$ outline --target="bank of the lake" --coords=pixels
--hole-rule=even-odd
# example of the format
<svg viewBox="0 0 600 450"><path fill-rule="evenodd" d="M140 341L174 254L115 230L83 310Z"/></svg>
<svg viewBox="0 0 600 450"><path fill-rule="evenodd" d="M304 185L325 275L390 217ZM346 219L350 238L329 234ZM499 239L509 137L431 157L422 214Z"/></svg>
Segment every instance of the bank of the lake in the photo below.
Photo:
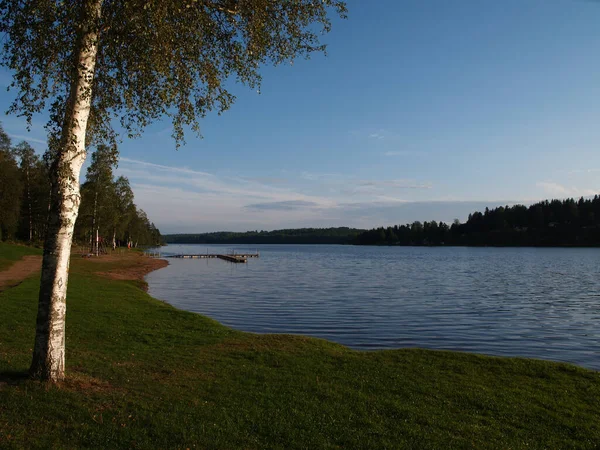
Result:
<svg viewBox="0 0 600 450"><path fill-rule="evenodd" d="M35 276L0 294L2 321L0 328L0 447L205 448L596 448L600 442L600 373L570 365L524 359L496 358L463 353L416 350L360 352L319 339L284 335L258 335L235 331L203 316L178 310L147 295L138 283L105 275L125 273L144 264L141 256L129 254L125 257L93 261L73 257L68 301L67 336L68 381L52 388L24 378L30 359L34 330L38 280Z"/></svg>

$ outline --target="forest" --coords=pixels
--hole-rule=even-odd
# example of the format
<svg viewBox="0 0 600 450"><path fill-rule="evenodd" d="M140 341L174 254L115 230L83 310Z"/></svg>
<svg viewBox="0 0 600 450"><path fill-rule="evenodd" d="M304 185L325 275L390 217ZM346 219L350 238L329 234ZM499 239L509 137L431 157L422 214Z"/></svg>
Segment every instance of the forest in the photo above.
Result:
<svg viewBox="0 0 600 450"><path fill-rule="evenodd" d="M228 232L226 231L210 233L190 234L179 234L165 235L164 239L166 243L206 244L351 244L359 234L366 230L343 227L336 228L313 228L285 229L270 231Z"/></svg>
<svg viewBox="0 0 600 450"><path fill-rule="evenodd" d="M465 224L457 220L451 225L441 222L414 222L410 224L376 228L359 234L354 243L360 245L393 245L436 246L440 245L461 246L564 246L572 247L583 246L600 246L600 197L596 196L592 198L588 198L542 201L529 206L519 205L500 207L470 214Z"/></svg>
<svg viewBox="0 0 600 450"><path fill-rule="evenodd" d="M81 186L81 203L74 233L74 245L90 246L90 252L102 251L119 246L129 246L133 247L159 244L161 240L160 232L148 218L145 212L137 207L134 202L134 195L127 178L122 176L116 177L113 172L117 165L118 155L116 147L98 146L93 153L91 162L86 173L86 181ZM46 235L51 192L50 172L47 158L40 157L26 140L13 146L10 138L0 126L0 240L16 240L38 245L42 243Z"/></svg>

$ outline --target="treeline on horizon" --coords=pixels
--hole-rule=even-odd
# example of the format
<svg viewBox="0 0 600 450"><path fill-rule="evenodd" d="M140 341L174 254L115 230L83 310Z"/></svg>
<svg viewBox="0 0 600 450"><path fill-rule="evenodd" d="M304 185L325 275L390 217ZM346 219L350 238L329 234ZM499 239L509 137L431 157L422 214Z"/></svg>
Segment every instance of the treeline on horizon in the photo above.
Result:
<svg viewBox="0 0 600 450"><path fill-rule="evenodd" d="M134 195L127 178L122 176L115 178L113 171L117 163L117 147L98 146L92 155L92 161L86 172L86 182L81 185L81 201L79 213L75 226L73 241L75 245L90 245L90 251L94 250L96 234L103 249L119 246L155 245L161 243L161 233L148 218L145 212L137 207L134 202ZM41 158L27 142L23 141L14 146L0 123L0 241L16 240L39 245L44 241L46 235L51 193L50 167L46 158Z"/></svg>
<svg viewBox="0 0 600 450"><path fill-rule="evenodd" d="M366 230L343 227L338 227L336 228L313 228L285 229L269 231L228 232L227 231L207 233L189 234L172 234L163 236L166 243L192 244L349 244L353 243L356 237Z"/></svg>
<svg viewBox="0 0 600 450"><path fill-rule="evenodd" d="M600 246L600 199L597 195L593 198L587 198L543 201L529 206L519 205L500 207L470 214L466 223L461 223L456 219L452 225L441 222L414 222L410 224L376 228L362 233L356 239L354 243L360 245L437 246L441 245L460 246Z"/></svg>
<svg viewBox="0 0 600 450"><path fill-rule="evenodd" d="M520 205L500 207L470 214L466 223L462 223L457 219L450 225L443 222L429 221L364 230L345 227L288 229L269 231L221 232L186 234L172 234L163 236L165 243L198 244L345 244L368 245L431 246L586 246L600 246L600 197L542 201L530 206Z"/></svg>

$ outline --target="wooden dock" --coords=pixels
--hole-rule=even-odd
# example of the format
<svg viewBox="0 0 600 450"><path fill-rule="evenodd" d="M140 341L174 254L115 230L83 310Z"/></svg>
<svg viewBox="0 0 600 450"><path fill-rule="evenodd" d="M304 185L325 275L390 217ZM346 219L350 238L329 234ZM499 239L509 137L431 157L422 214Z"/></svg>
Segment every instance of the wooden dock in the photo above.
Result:
<svg viewBox="0 0 600 450"><path fill-rule="evenodd" d="M171 258L192 259L200 259L217 258L234 263L246 263L249 258L257 258L260 256L258 252L257 253L231 254L212 254L208 253L204 254L190 254L170 255L165 257Z"/></svg>

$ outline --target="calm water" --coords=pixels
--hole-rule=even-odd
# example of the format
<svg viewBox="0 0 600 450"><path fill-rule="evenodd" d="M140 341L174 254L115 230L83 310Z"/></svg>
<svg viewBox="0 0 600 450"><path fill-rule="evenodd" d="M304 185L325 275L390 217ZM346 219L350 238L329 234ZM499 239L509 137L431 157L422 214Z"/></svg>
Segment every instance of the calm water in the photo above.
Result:
<svg viewBox="0 0 600 450"><path fill-rule="evenodd" d="M179 308L204 314L236 329L264 333L295 333L320 337L359 349L414 347L468 351L497 355L523 356L570 362L600 370L600 249L528 249L377 247L265 245L250 247L261 251L261 259L252 259L246 264L234 264L219 260L169 260L170 266L147 276L150 294ZM162 249L162 253L222 253L234 248L239 252L249 246L172 245Z"/></svg>

